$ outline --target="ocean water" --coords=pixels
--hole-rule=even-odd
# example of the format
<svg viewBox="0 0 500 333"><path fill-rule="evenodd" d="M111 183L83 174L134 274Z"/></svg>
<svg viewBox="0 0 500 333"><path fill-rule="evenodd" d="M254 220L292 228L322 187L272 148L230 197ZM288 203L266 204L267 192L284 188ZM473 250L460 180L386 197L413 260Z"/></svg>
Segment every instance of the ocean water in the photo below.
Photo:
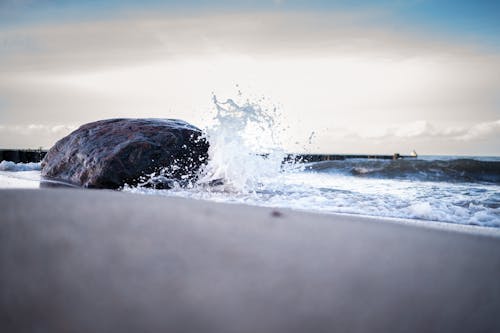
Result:
<svg viewBox="0 0 500 333"><path fill-rule="evenodd" d="M221 202L229 202L271 207L285 207L294 209L327 213L339 213L445 222L495 227L500 227L500 186L498 182L480 181L471 181L467 175L460 181L456 175L446 181L444 176L437 177L431 165L441 164L442 160L437 159L430 164L429 176L424 170L417 173L400 174L392 177L379 172L359 174L355 169L368 169L372 164L366 161L340 161L333 163L320 162L306 165L301 169L288 170L278 175L261 178L258 185L244 190L234 188L228 189L225 185L200 187L196 185L191 188L178 188L171 190L157 190L145 188L126 188L125 191L154 195L179 196ZM383 161L386 167L390 169L400 161ZM495 161L496 166L500 166L500 161ZM449 160L454 161L450 156Z"/></svg>
<svg viewBox="0 0 500 333"><path fill-rule="evenodd" d="M178 185L168 190L160 190L139 186L125 186L121 191L150 195L175 196L229 203L241 203L260 206L289 208L324 213L338 213L419 220L428 224L434 221L493 227L500 227L500 157L456 156L420 156L416 159L384 160L353 159L308 163L283 163L286 153L279 139L279 115L276 109L263 107L250 101L236 102L232 100L221 102L214 97L214 115L210 124L204 130L210 143L209 162L199 171L197 179L184 188ZM40 182L40 164L16 164L4 161L0 163L0 187L38 187Z"/></svg>

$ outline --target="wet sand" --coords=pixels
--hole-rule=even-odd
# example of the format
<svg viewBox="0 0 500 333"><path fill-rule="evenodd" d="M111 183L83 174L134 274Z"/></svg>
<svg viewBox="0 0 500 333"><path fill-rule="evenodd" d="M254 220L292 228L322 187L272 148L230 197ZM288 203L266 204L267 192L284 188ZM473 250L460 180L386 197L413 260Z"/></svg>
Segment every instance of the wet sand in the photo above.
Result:
<svg viewBox="0 0 500 333"><path fill-rule="evenodd" d="M214 203L187 199L137 195L110 191L58 189L17 190L0 190L0 323L2 332L36 331L41 332L122 332L126 331L157 332L447 332L500 332L500 240L496 229L410 223L374 218L306 213L288 210Z"/></svg>

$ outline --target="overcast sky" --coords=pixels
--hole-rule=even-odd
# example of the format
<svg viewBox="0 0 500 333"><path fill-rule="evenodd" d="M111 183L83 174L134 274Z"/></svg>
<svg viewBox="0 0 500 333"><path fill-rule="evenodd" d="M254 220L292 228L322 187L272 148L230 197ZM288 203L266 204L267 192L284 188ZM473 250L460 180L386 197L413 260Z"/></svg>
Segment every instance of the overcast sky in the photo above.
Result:
<svg viewBox="0 0 500 333"><path fill-rule="evenodd" d="M237 97L239 89L249 98L266 97L265 106L278 108L286 150L294 151L306 150L329 153L408 153L413 149L422 154L500 155L500 5L494 1L440 1L424 0L348 1L140 1L48 1L0 1L0 148L50 147L54 142L81 124L99 119L115 117L148 117L181 118L203 128L212 109L211 98L214 93L220 100Z"/></svg>

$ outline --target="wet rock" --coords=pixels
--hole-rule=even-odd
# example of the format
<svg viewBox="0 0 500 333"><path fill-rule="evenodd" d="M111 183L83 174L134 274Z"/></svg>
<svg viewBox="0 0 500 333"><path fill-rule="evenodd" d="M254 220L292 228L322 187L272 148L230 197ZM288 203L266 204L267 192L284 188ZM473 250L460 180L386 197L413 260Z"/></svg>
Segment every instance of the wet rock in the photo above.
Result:
<svg viewBox="0 0 500 333"><path fill-rule="evenodd" d="M134 185L143 183L152 187L167 188L175 181L186 182L193 179L197 170L207 159L208 143L205 139L201 138L201 130L181 120L165 119L109 119L86 124L60 140L50 149L42 162L42 176L49 179L55 179L90 188L119 188L125 184ZM154 175L155 182L147 182Z"/></svg>

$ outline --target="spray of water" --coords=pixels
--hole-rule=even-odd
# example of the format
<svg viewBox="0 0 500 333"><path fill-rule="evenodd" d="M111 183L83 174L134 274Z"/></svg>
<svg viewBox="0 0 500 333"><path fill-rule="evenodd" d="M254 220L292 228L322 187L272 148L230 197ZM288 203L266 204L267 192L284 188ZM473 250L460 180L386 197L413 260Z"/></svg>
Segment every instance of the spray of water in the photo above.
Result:
<svg viewBox="0 0 500 333"><path fill-rule="evenodd" d="M208 163L201 169L197 184L210 184L212 189L225 191L248 192L258 191L263 185L279 176L282 170L282 162L286 154L281 147L281 142L277 136L279 127L276 121L279 115L275 107L267 108L248 100L238 103L231 99L224 101L219 101L216 96L212 96L216 112L212 126L205 129L206 138L210 144Z"/></svg>

